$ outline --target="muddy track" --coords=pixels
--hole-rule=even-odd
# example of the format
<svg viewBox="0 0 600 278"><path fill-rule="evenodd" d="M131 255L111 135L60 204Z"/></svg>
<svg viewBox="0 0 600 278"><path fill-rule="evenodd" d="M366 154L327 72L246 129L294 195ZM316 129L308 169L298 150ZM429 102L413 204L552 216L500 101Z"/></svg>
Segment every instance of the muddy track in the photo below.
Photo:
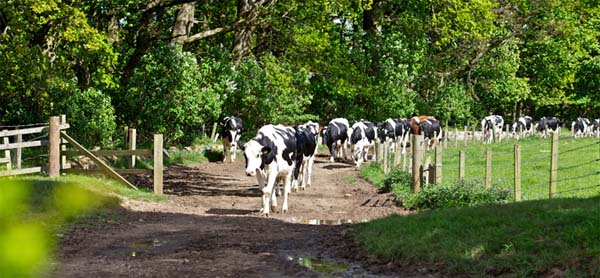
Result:
<svg viewBox="0 0 600 278"><path fill-rule="evenodd" d="M58 277L308 277L424 277L431 276L416 269L401 269L365 262L349 238L350 225L310 225L317 223L353 223L380 218L392 214L406 214L404 210L395 206L393 196L379 193L371 185L358 177L358 173L351 164L326 162L326 157L318 156L313 173L313 185L304 191L291 194L289 213L275 212L267 219L259 214L260 191L255 178L245 176L243 158L233 163L212 162L189 166L171 166L165 172L165 192L169 197L168 201L159 203L124 200L122 207L99 218L77 225L64 235L59 252L59 262L53 274ZM299 262L308 258L343 264L339 269L318 272L302 266Z"/></svg>

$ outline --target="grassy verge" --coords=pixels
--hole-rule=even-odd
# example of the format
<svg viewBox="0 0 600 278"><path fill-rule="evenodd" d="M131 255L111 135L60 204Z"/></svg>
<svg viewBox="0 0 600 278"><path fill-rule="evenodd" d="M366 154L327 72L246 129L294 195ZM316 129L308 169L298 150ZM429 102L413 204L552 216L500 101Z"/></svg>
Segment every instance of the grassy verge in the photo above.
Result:
<svg viewBox="0 0 600 278"><path fill-rule="evenodd" d="M600 276L600 196L586 199L573 198L538 201L529 201L510 204L426 211L416 215L402 216L393 216L373 222L355 225L352 235L366 251L385 261L398 261L408 263L443 264L449 273L466 273L472 276L483 276L500 275L524 277L539 276L553 269L559 269L565 276L574 277Z"/></svg>

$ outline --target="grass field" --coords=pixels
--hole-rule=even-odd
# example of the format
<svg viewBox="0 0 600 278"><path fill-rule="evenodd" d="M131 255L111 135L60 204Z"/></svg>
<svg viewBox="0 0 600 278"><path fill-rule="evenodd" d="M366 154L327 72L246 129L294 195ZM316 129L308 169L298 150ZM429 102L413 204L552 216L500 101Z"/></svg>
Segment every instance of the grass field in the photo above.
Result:
<svg viewBox="0 0 600 278"><path fill-rule="evenodd" d="M521 169L522 199L527 200L548 198L549 194L550 153L551 141L550 137L543 139L538 136L525 138L518 141L512 139L489 145L483 145L480 141L472 142L466 147L462 146L460 140L457 148L449 141L449 147L443 151L442 158L444 182L453 181L458 178L459 150L465 151L466 156L465 179L477 179L483 183L485 179L485 170L486 148L492 148L492 186L513 189L514 181L514 145L518 143L521 147ZM600 195L600 140L596 138L579 138L575 139L567 135L559 137L559 146L557 182L557 196L564 197L584 197ZM433 158L433 151L427 153Z"/></svg>
<svg viewBox="0 0 600 278"><path fill-rule="evenodd" d="M367 223L354 225L353 236L367 252L385 262L394 261L409 264L429 265L442 268L450 275L460 273L472 277L500 276L505 277L531 277L547 275L553 269L561 274L554 277L599 277L600 270L600 196L591 198L572 198L516 202L508 204L426 211L415 215L403 216L393 216Z"/></svg>

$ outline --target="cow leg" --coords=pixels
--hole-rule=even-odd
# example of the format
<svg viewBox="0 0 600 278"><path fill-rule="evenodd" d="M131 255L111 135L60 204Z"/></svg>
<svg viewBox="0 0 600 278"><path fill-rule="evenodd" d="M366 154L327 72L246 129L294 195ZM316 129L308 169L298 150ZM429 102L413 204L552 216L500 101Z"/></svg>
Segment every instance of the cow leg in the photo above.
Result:
<svg viewBox="0 0 600 278"><path fill-rule="evenodd" d="M225 138L223 138L223 162L225 162L228 156L230 145L231 147L230 141Z"/></svg>
<svg viewBox="0 0 600 278"><path fill-rule="evenodd" d="M292 173L291 172L286 175L284 189L283 199L282 210L283 213L287 213L288 209L288 199L292 177Z"/></svg>
<svg viewBox="0 0 600 278"><path fill-rule="evenodd" d="M276 182L276 177L275 173L270 173L267 178L266 185L263 189L263 214L268 217L268 216L270 212L270 200L274 194L273 190Z"/></svg>
<svg viewBox="0 0 600 278"><path fill-rule="evenodd" d="M337 147L335 143L331 145L327 145L330 153L330 162L334 162L335 161L335 157L337 152Z"/></svg>
<svg viewBox="0 0 600 278"><path fill-rule="evenodd" d="M309 187L311 186L312 182L312 170L314 162L314 156L311 156L308 161L308 166L306 170L307 174L307 181L306 185Z"/></svg>
<svg viewBox="0 0 600 278"><path fill-rule="evenodd" d="M266 183L265 177L264 177L262 173L257 173L256 175L258 184L261 191L264 190ZM261 200L260 208L259 212L264 212L264 208L263 206L264 200L265 199Z"/></svg>

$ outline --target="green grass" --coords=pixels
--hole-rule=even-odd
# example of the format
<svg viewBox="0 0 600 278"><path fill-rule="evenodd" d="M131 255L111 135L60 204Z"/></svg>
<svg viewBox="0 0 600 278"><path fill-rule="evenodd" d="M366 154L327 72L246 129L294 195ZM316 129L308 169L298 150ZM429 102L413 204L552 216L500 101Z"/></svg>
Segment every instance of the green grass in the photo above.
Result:
<svg viewBox="0 0 600 278"><path fill-rule="evenodd" d="M444 269L450 273L466 273L474 277L502 275L509 277L526 277L539 276L553 268L564 270L567 277L587 277L600 275L600 196L586 199L575 198L529 201L500 205L493 205L465 208L434 210L406 216L391 216L381 220L354 225L353 236L362 248L382 261L395 261L409 264L442 265Z"/></svg>
<svg viewBox="0 0 600 278"><path fill-rule="evenodd" d="M193 151L181 150L177 150L175 151L169 151L169 157L164 161L165 165L184 164L191 164L204 162L209 160L204 154L197 152Z"/></svg>
<svg viewBox="0 0 600 278"><path fill-rule="evenodd" d="M519 141L509 140L489 145L484 145L479 142L474 142L465 148L459 143L459 147L453 147L453 143L449 142L449 147L443 151L443 180L452 181L458 178L459 151L464 150L466 154L466 162L465 179L475 179L483 182L485 178L485 154L488 147L492 148L493 153L492 160L492 186L513 190L514 180L514 144L519 144L521 148L522 199L527 200L548 198L549 192L549 178L550 150L551 142L550 138L542 139L538 136L523 139ZM560 136L559 143L557 194L561 197L585 197L596 196L600 194L600 141L595 138L582 138L574 139L568 135ZM428 155L433 158L433 152L429 151Z"/></svg>
<svg viewBox="0 0 600 278"><path fill-rule="evenodd" d="M373 163L366 163L360 167L360 176L368 181L376 187L378 188L382 188L384 186L384 182L386 178L386 176L378 163L371 162Z"/></svg>
<svg viewBox="0 0 600 278"><path fill-rule="evenodd" d="M166 196L155 194L147 189L143 188L136 190L128 187L114 180L98 178L90 176L76 175L69 175L65 176L62 176L58 179L38 176L29 176L19 177L11 180L28 182L32 183L35 192L41 196L37 198L43 198L47 192L52 191L52 187L60 183L67 183L104 195L117 195L136 200L151 201L161 201L166 200Z"/></svg>

